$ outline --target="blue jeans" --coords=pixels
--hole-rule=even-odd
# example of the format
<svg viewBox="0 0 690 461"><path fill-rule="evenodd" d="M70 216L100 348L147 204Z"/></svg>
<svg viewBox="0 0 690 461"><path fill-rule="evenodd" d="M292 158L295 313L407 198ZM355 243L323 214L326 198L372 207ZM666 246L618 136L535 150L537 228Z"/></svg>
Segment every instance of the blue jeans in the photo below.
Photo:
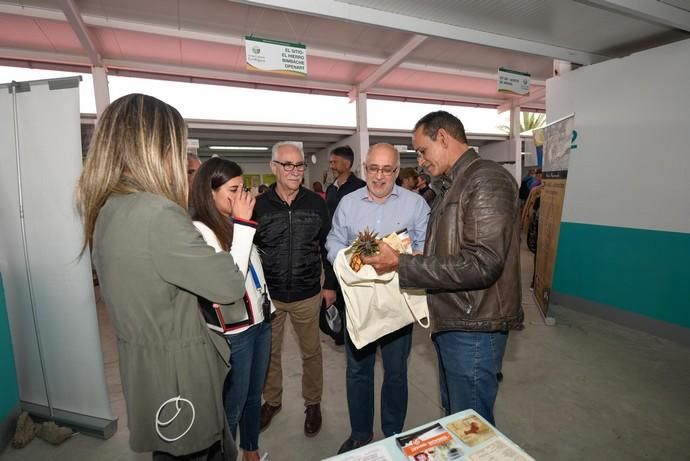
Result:
<svg viewBox="0 0 690 461"><path fill-rule="evenodd" d="M231 350L230 364L231 368L226 378L224 386L224 404L226 416L231 434L236 438L238 423L240 431L240 447L247 451L253 451L258 449L258 440L260 428L260 418L261 398L271 350L271 324L262 322L240 333L225 336Z"/></svg>
<svg viewBox="0 0 690 461"><path fill-rule="evenodd" d="M450 331L434 334L433 341L438 355L440 388L442 405L447 415L471 408L492 424L495 424L493 411L498 389L497 373L501 370L503 357L509 332L480 332Z"/></svg>
<svg viewBox="0 0 690 461"><path fill-rule="evenodd" d="M411 347L412 324L385 336L361 349L357 349L352 343L348 335L346 348L347 364L346 378L348 407L351 427L351 438L358 441L367 441L373 436L374 404L374 370L377 346L380 346L383 360L384 376L381 392L381 421L383 434L387 437L402 431L406 415L408 398L407 363Z"/></svg>

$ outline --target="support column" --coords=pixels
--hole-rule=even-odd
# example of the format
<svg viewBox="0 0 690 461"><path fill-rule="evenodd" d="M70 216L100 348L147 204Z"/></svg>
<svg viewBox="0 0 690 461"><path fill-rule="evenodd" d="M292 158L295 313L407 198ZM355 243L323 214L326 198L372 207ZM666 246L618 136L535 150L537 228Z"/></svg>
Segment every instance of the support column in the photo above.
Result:
<svg viewBox="0 0 690 461"><path fill-rule="evenodd" d="M521 129L520 110L520 106L510 108L510 135L509 142L511 151L515 160L515 165L514 176L519 185L521 181L522 171L522 144L520 134Z"/></svg>
<svg viewBox="0 0 690 461"><path fill-rule="evenodd" d="M95 97L97 117L98 119L110 102L108 82L106 69L102 67L92 67L92 73Z"/></svg>
<svg viewBox="0 0 690 461"><path fill-rule="evenodd" d="M369 148L369 135L367 121L367 109L366 104L367 100L366 93L357 93L356 100L356 109L357 119L356 134L357 142L353 149L355 154L353 165L353 172L361 178L365 178L362 165Z"/></svg>
<svg viewBox="0 0 690 461"><path fill-rule="evenodd" d="M553 65L553 76L556 77L571 71L572 69L572 63L568 61L559 60L554 58Z"/></svg>

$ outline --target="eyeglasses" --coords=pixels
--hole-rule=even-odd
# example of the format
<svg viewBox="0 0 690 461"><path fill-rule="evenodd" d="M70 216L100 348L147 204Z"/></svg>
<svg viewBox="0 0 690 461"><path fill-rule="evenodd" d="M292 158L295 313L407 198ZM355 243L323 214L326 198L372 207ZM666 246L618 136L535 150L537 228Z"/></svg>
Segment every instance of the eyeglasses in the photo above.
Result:
<svg viewBox="0 0 690 461"><path fill-rule="evenodd" d="M389 166L379 167L375 165L366 165L365 168L368 173L374 175L380 172L384 176L390 176L395 173L398 169L398 167L393 167Z"/></svg>
<svg viewBox="0 0 690 461"><path fill-rule="evenodd" d="M292 171L296 169L297 171L301 172L305 171L305 170L307 166L305 163L301 163L297 164L280 162L280 161L273 160L272 162L279 165L283 168L283 170L288 172Z"/></svg>

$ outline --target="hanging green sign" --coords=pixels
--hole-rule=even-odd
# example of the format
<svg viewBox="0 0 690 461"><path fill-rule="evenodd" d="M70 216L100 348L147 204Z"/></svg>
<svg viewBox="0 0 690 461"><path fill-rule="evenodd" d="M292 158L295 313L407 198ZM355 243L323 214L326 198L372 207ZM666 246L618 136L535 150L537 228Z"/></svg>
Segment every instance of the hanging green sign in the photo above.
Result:
<svg viewBox="0 0 690 461"><path fill-rule="evenodd" d="M529 95L530 75L529 73L521 72L500 67L498 70L498 91L501 92L511 93L519 95Z"/></svg>
<svg viewBox="0 0 690 461"><path fill-rule="evenodd" d="M293 43L247 36L245 37L246 67L249 70L285 74L296 76L307 76L307 52L305 44Z"/></svg>

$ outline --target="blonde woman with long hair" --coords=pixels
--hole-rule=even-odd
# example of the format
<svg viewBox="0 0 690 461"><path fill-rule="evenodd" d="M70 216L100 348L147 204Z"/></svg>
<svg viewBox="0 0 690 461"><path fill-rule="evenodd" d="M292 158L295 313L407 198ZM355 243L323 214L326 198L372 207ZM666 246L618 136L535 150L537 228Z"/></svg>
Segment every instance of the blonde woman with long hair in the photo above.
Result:
<svg viewBox="0 0 690 461"><path fill-rule="evenodd" d="M217 253L205 243L186 212L188 186L186 172L186 128L180 113L162 101L146 95L132 94L114 101L104 112L98 122L76 193L77 207L84 220L84 252L90 243L103 299L117 334L123 391L126 401L131 448L137 452L153 452L153 459L236 460L237 449L228 431L222 403L223 382L228 369L228 346L223 339L209 331L199 311L197 295L218 304L231 304L245 296L244 277L229 252ZM251 206L249 194L240 194L235 199L235 207Z"/></svg>

